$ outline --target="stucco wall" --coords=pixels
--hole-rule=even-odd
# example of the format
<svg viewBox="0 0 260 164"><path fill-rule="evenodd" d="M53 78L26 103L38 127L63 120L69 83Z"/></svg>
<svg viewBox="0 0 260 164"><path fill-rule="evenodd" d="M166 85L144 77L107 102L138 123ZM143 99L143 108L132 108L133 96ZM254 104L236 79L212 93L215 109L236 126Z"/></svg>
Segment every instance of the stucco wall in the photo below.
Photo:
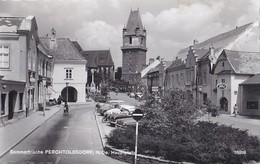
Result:
<svg viewBox="0 0 260 164"><path fill-rule="evenodd" d="M77 102L85 102L85 87L87 80L87 73L85 69L85 65L83 64L54 64L53 81L53 88L55 91L52 96L57 99L61 92L66 86L66 82L70 83L69 84L69 86L73 87L77 90L78 94ZM72 79L66 79L66 73L65 68L72 68Z"/></svg>
<svg viewBox="0 0 260 164"><path fill-rule="evenodd" d="M27 69L26 60L26 52L27 54L26 47L26 37L24 36L20 36L19 39L10 39L6 40L0 39L0 45L8 45L10 50L10 68L8 69L0 69L0 74L4 76L4 79L15 81L20 81L25 82L26 80L26 67Z"/></svg>

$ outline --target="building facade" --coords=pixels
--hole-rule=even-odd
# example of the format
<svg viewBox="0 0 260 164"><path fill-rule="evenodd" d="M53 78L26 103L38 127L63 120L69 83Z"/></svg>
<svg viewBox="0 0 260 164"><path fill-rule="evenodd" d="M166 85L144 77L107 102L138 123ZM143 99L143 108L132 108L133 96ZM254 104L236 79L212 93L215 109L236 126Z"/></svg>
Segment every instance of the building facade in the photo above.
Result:
<svg viewBox="0 0 260 164"><path fill-rule="evenodd" d="M146 66L146 54L147 50L146 43L146 29L143 27L140 14L138 10L133 11L131 10L126 27L123 28L123 34L122 32L123 42L123 46L121 47L122 53L122 80L127 81L130 85L134 86L138 84L141 78L141 72Z"/></svg>
<svg viewBox="0 0 260 164"><path fill-rule="evenodd" d="M247 52L241 51L223 50L217 61L214 74L217 76L216 86L217 100L217 106L219 106L222 111L227 113L232 114L236 103L240 114L245 115L260 115L259 108L260 97L259 94L259 81L256 80L260 71L260 67L258 63L260 62L260 52Z"/></svg>
<svg viewBox="0 0 260 164"><path fill-rule="evenodd" d="M50 96L57 99L61 95L64 101L73 102L85 102L86 98L86 92L87 74L86 67L87 61L78 50L70 40L69 38L56 38L56 32L53 28L50 36L42 37L40 39L45 49L53 56L54 60L53 81L53 85L52 90L50 90Z"/></svg>
<svg viewBox="0 0 260 164"><path fill-rule="evenodd" d="M39 89L39 76L38 59L41 53L38 48L40 44L38 34L38 28L36 20L34 16L30 16L26 17L0 17L0 56L1 54L0 63L1 63L0 70L0 75L3 77L1 82L2 86L0 87L1 91L1 115L4 119L9 120L19 116L27 114L38 109L39 97L42 93ZM52 66L50 63L49 68L51 72ZM51 56L49 62L52 62ZM50 78L50 83L51 81L51 75ZM45 68L43 68L46 72Z"/></svg>

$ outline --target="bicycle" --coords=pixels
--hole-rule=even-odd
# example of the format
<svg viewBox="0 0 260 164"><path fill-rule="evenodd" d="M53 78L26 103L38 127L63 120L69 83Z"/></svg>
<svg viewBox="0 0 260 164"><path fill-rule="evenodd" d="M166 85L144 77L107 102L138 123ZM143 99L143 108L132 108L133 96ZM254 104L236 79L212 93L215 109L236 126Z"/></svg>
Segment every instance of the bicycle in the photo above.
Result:
<svg viewBox="0 0 260 164"><path fill-rule="evenodd" d="M65 104L64 107L64 111L63 115L66 116L69 114L69 108L68 104Z"/></svg>

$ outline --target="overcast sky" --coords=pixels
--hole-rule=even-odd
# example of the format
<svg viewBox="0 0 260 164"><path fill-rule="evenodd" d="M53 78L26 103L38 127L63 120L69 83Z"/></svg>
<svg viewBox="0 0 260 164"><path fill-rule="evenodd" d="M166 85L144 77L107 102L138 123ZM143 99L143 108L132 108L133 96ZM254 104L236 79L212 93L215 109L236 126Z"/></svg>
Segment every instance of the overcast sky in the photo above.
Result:
<svg viewBox="0 0 260 164"><path fill-rule="evenodd" d="M179 50L192 44L193 40L195 39L201 42L211 37L227 31L239 26L255 21L259 20L259 0L59 0L55 1L41 0L0 0L0 16L25 16L32 15L36 16L40 36L46 35L53 27L56 29L57 37L68 37L72 40L77 40L84 50L93 50L110 49L116 67L122 66L122 54L120 48L122 45L122 30L127 21L131 9L135 10L139 8L143 23L147 31L147 45L148 49L147 54L147 60L159 56L168 60L173 60Z"/></svg>

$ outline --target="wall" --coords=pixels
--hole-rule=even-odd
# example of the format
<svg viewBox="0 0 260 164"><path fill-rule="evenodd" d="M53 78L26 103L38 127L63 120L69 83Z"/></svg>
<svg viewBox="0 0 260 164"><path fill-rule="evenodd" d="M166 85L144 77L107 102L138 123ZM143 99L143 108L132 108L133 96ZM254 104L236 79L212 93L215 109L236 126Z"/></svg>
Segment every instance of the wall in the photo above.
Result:
<svg viewBox="0 0 260 164"><path fill-rule="evenodd" d="M240 87L240 91L242 102L240 103L242 107L242 110L240 107L239 111L241 115L260 115L260 89L259 85L243 85L241 86ZM247 109L247 101L257 101L258 103L258 109Z"/></svg>
<svg viewBox="0 0 260 164"><path fill-rule="evenodd" d="M19 81L26 82L26 66L27 68L26 61L27 48L26 45L26 37L24 36L20 36L19 39L11 39L11 38L7 40L5 39L0 39L0 45L9 45L10 47L10 69L0 69L0 74L4 76L4 79L15 81Z"/></svg>
<svg viewBox="0 0 260 164"><path fill-rule="evenodd" d="M78 101L76 102L85 102L85 86L87 82L87 73L85 69L85 64L56 64L58 63L54 64L53 81L53 89L57 92L52 95L56 100L61 93L62 89L66 87L66 82L69 82L69 86L71 86L75 88L77 90L78 94ZM65 79L66 77L65 67L66 68L71 68L73 69L72 74L72 79L68 80L69 79Z"/></svg>

